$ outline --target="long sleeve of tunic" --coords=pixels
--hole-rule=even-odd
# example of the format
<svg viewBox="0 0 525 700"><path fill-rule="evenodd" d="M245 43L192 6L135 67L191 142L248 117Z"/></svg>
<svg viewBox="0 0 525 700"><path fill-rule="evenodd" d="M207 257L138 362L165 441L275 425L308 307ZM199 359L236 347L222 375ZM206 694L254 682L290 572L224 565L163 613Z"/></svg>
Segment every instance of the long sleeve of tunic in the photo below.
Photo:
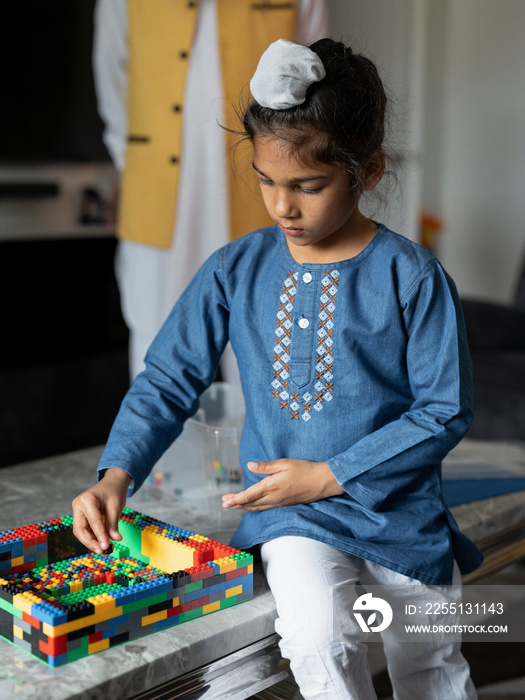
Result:
<svg viewBox="0 0 525 700"><path fill-rule="evenodd" d="M222 352L229 338L237 357L246 405L246 420L239 452L247 487L261 477L246 469L246 462L292 458L327 462L345 493L338 497L266 511L246 513L233 540L234 546L246 548L279 536L293 534L311 537L429 583L450 584L454 556L464 572L476 568L482 558L478 550L459 531L441 496L440 460L463 437L471 422L471 367L455 285L431 254L382 226L370 244L355 258L327 265L296 263L289 253L282 233L276 226L257 231L220 249L205 263L171 313L146 356L146 370L132 385L113 428L99 469L117 466L130 473L138 489L158 458L182 430L184 420L198 409L198 397L213 379Z"/></svg>

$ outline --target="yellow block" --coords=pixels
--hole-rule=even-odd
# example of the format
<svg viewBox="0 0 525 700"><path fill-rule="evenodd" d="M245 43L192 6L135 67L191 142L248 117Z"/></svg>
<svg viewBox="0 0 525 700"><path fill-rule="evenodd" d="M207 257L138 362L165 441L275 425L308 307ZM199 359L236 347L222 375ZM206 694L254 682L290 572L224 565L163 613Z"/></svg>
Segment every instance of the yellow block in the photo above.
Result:
<svg viewBox="0 0 525 700"><path fill-rule="evenodd" d="M13 635L21 639L23 639L23 630L19 627L15 625L13 625Z"/></svg>
<svg viewBox="0 0 525 700"><path fill-rule="evenodd" d="M122 606L112 609L104 608L99 612L98 611L91 615L80 619L64 623L54 627L46 623L42 623L42 632L51 637L55 637L72 632L87 626L92 625L105 620L122 615Z"/></svg>
<svg viewBox="0 0 525 700"><path fill-rule="evenodd" d="M42 602L42 599L35 595L29 592L25 592L23 593L15 594L13 597L13 605L17 608L30 615L31 613L31 608L33 604Z"/></svg>
<svg viewBox="0 0 525 700"><path fill-rule="evenodd" d="M229 558L222 558L224 559L215 560L214 563L220 566L220 575L237 569L237 561L233 559Z"/></svg>
<svg viewBox="0 0 525 700"><path fill-rule="evenodd" d="M188 546L161 536L146 527L142 532L141 537L141 551L144 556L149 557L150 564L165 571L170 572L177 571L194 566L194 549Z"/></svg>
<svg viewBox="0 0 525 700"><path fill-rule="evenodd" d="M193 540L199 542L209 541L210 538L202 535L196 534L188 536L188 540Z"/></svg>
<svg viewBox="0 0 525 700"><path fill-rule="evenodd" d="M11 566L12 568L16 566L22 565L24 562L24 557L22 556L23 557L18 557L11 560Z"/></svg>
<svg viewBox="0 0 525 700"><path fill-rule="evenodd" d="M95 614L106 613L110 613L116 606L116 600L106 593L104 593L99 595L88 598L87 600L95 606Z"/></svg>
<svg viewBox="0 0 525 700"><path fill-rule="evenodd" d="M241 593L242 593L242 585L240 585L232 589L226 590L225 594L227 598L237 595Z"/></svg>
<svg viewBox="0 0 525 700"><path fill-rule="evenodd" d="M89 645L88 648L88 653L90 654L107 649L110 645L110 642L109 637L108 639L104 639Z"/></svg>
<svg viewBox="0 0 525 700"><path fill-rule="evenodd" d="M253 564L247 567L247 572L248 574L253 573Z"/></svg>
<svg viewBox="0 0 525 700"><path fill-rule="evenodd" d="M141 622L142 626L145 626L167 618L167 610L163 610L143 617Z"/></svg>
<svg viewBox="0 0 525 700"><path fill-rule="evenodd" d="M220 610L220 601L216 601L216 602L205 605L202 609L204 614L210 613L215 611Z"/></svg>

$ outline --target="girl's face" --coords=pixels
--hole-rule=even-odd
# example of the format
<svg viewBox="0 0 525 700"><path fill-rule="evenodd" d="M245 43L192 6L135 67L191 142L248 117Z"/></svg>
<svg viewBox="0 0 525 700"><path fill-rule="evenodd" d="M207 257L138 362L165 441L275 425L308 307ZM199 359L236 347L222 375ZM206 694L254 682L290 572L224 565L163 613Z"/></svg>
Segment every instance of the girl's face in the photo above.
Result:
<svg viewBox="0 0 525 700"><path fill-rule="evenodd" d="M343 169L337 166L317 163L312 166L301 163L291 151L285 141L273 137L258 135L254 139L254 159L253 166L258 175L264 202L271 217L284 233L290 252L297 262L335 262L353 257L359 253L375 235L378 227L363 216L358 209L359 192L350 192L347 176Z"/></svg>

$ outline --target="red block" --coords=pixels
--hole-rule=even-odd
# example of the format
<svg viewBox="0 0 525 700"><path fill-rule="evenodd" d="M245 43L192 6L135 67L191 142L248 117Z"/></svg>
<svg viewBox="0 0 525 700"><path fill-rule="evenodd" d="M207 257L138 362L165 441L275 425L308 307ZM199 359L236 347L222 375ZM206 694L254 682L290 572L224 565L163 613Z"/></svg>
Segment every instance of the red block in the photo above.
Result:
<svg viewBox="0 0 525 700"><path fill-rule="evenodd" d="M225 576L227 581L233 579L246 575L248 572L248 568L247 566L240 569L237 569L226 573Z"/></svg>
<svg viewBox="0 0 525 700"><path fill-rule="evenodd" d="M185 603L180 606L182 612L184 612L198 608L203 606L209 604L209 595L201 598Z"/></svg>
<svg viewBox="0 0 525 700"><path fill-rule="evenodd" d="M90 635L89 634L88 643L91 644L98 642L102 640L102 631L98 632Z"/></svg>
<svg viewBox="0 0 525 700"><path fill-rule="evenodd" d="M28 614L24 612L22 612L22 619L33 627L39 630L41 625L40 621Z"/></svg>
<svg viewBox="0 0 525 700"><path fill-rule="evenodd" d="M11 574L22 573L26 572L30 570L35 567L34 566L35 562L32 563L24 564L17 566L11 568Z"/></svg>
<svg viewBox="0 0 525 700"><path fill-rule="evenodd" d="M67 635L63 635L53 638L49 637L47 643L42 640L39 641L39 647L42 652L47 654L51 656L57 656L67 652Z"/></svg>
<svg viewBox="0 0 525 700"><path fill-rule="evenodd" d="M192 568L188 570L188 574L189 572L191 577L191 582L195 582L210 578L214 576L215 572L214 568L208 565L200 565Z"/></svg>

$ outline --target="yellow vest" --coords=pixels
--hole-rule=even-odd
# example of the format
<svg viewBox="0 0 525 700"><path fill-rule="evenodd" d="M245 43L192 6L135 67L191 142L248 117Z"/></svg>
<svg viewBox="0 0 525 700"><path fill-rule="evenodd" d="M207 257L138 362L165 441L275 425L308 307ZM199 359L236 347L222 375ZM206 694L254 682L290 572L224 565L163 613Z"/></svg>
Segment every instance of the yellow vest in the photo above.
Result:
<svg viewBox="0 0 525 700"><path fill-rule="evenodd" d="M128 0L129 56L128 142L120 195L118 236L128 240L166 248L171 246L176 215L180 171L185 82L197 20L198 2L189 0ZM268 2L252 0L217 0L218 16L218 39L225 103L225 126L239 130L241 126L235 112L241 101L239 96L249 97L248 83L262 54L269 44L279 38L294 39L296 14L294 2ZM232 239L271 222L262 202L251 166L251 147L244 143L233 153L233 147L241 139L225 131L229 165L230 235Z"/></svg>

